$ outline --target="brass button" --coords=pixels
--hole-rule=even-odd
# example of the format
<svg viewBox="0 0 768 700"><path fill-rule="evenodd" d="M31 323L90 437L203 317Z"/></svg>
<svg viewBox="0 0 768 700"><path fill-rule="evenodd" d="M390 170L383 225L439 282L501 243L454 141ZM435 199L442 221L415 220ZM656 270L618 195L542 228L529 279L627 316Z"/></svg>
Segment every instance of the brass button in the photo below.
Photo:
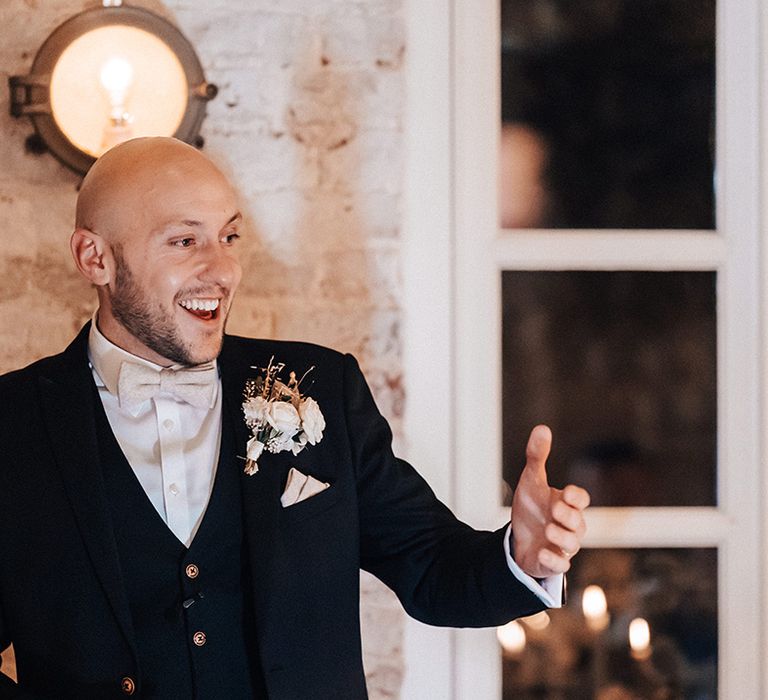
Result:
<svg viewBox="0 0 768 700"><path fill-rule="evenodd" d="M206 636L204 632L200 631L193 634L193 641L196 646L201 647L206 644Z"/></svg>
<svg viewBox="0 0 768 700"><path fill-rule="evenodd" d="M199 570L197 566L193 564L187 565L185 570L187 577L191 579L195 579L199 574Z"/></svg>
<svg viewBox="0 0 768 700"><path fill-rule="evenodd" d="M121 688L122 692L126 695L133 695L135 691L135 684L134 680L130 677L124 677L121 681Z"/></svg>

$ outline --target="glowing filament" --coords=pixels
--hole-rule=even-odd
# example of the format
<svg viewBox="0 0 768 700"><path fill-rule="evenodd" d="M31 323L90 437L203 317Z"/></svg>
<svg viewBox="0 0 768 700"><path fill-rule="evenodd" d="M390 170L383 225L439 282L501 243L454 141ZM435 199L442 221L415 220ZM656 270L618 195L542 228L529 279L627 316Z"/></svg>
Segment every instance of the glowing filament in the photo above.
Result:
<svg viewBox="0 0 768 700"><path fill-rule="evenodd" d="M121 57L113 56L103 64L100 74L100 80L109 98L112 119L125 120L125 104L128 92L133 82L133 68L127 60Z"/></svg>

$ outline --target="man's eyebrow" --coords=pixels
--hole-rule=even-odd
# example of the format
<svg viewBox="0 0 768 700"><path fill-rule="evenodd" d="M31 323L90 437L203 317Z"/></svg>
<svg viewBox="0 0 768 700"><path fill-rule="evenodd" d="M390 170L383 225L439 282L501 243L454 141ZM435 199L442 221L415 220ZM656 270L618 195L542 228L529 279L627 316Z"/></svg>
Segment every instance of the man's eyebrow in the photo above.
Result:
<svg viewBox="0 0 768 700"><path fill-rule="evenodd" d="M242 219L242 215L238 210L223 226L227 226L233 223ZM182 220L180 223L186 226L198 226L202 225L202 221L192 220Z"/></svg>
<svg viewBox="0 0 768 700"><path fill-rule="evenodd" d="M190 219L182 219L182 220L170 222L158 229L156 233L162 233L166 230L181 226L186 227L195 227L200 226L204 223L202 221ZM225 227L231 224L242 220L242 214L238 211L222 226Z"/></svg>

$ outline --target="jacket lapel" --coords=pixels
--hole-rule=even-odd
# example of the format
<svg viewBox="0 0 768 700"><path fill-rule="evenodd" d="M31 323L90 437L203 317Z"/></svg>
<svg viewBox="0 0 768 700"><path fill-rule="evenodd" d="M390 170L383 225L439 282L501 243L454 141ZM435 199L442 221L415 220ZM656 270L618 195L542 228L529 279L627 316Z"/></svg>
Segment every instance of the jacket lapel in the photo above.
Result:
<svg viewBox="0 0 768 700"><path fill-rule="evenodd" d="M266 367L270 356L261 357L245 353L235 338L225 337L223 348L219 358L223 390L223 420L230 420L234 423L236 452L233 465L240 473L246 546L251 571L257 612L264 602L266 576L272 556L276 535L275 530L280 520L280 498L287 468L278 455L264 454L259 461L260 470L250 477L244 473L246 446L250 433L244 421L242 410L243 392L247 380L257 377L259 367Z"/></svg>
<svg viewBox="0 0 768 700"><path fill-rule="evenodd" d="M81 534L98 577L124 636L135 657L136 653L132 623L118 557L100 464L95 419L97 395L87 357L88 323L75 340L39 378L39 384L46 427L50 438L55 462L60 469L68 498L74 511Z"/></svg>

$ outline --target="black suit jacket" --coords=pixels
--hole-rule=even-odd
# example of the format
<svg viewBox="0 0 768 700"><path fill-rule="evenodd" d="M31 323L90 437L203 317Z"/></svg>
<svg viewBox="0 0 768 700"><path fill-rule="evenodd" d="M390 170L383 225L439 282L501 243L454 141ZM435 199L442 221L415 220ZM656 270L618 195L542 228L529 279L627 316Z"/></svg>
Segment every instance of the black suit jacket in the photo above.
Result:
<svg viewBox="0 0 768 700"><path fill-rule="evenodd" d="M503 530L481 533L456 520L411 466L393 456L389 426L380 415L354 358L310 344L253 340L227 336L219 359L224 392L224 418L236 424L238 454L224 455L220 468L242 470L248 431L241 417L243 385L273 358L299 374L314 365L303 391L317 400L328 424L322 441L298 454L263 455L257 475L242 477L243 506L259 654L270 699L365 698L359 627L359 568L370 571L394 590L409 614L429 624L452 626L490 626L543 608L542 603L508 572L502 549ZM14 643L20 685L0 677L0 698L121 697L121 679L131 676L140 697L141 682L130 616L100 469L95 430L95 412L102 410L87 360L87 326L64 352L0 378L0 649ZM279 499L292 465L332 486L318 495L284 510Z"/></svg>

